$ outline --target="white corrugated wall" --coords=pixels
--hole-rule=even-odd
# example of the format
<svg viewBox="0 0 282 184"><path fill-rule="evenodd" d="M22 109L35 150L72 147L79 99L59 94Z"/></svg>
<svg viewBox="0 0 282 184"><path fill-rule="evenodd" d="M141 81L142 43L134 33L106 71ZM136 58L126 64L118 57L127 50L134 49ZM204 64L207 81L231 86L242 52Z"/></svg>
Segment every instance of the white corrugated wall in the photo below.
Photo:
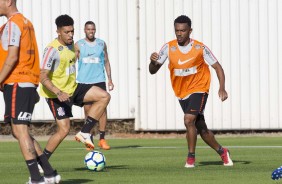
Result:
<svg viewBox="0 0 282 184"><path fill-rule="evenodd" d="M85 36L83 30L85 21L91 20L95 22L97 31L96 36L106 41L108 49L109 57L112 69L112 76L115 88L111 94L112 99L108 108L108 116L112 119L127 119L136 117L137 89L137 63L138 59L137 38L137 3L133 0L79 0L18 0L18 9L33 22L36 32L40 55L42 56L43 51L47 44L53 40L57 36L56 31L55 18L61 14L69 14L74 20L75 33L74 38L75 41ZM54 120L47 104L42 97L41 101L36 105L32 120ZM73 106L73 114L75 119L83 119L83 109ZM3 119L4 109L2 104L4 103L1 95L0 101L1 105L0 114L2 121ZM0 21L0 26L7 20L3 18Z"/></svg>
<svg viewBox="0 0 282 184"><path fill-rule="evenodd" d="M282 66L280 62L282 57L282 40L281 36L282 28L282 1L277 0L128 0L18 0L18 7L34 24L36 31L40 54L46 46L56 36L54 20L60 14L69 14L75 19L75 40L84 37L83 28L85 21L92 20L97 24L97 37L104 39L107 43L115 88L111 93L112 97L108 110L109 119L117 119L136 118L136 130L184 130L183 113L172 91L166 62L156 75L150 75L148 71L149 58L151 53L160 49L163 44L175 38L173 22L176 17L182 14L188 15L192 20L193 38L203 42L212 50L224 68L226 76L226 88L229 94L229 99L222 103L217 96L218 82L215 72L211 68L213 81L211 85L211 89L205 112L208 126L212 129L223 130L254 129L282 129L282 73ZM33 116L33 120L51 120L52 116L45 101L42 99L37 105ZM83 118L83 113L80 108L74 107L74 118ZM0 102L0 118L4 114L3 101L1 97ZM6 21L2 18L0 22L0 26Z"/></svg>
<svg viewBox="0 0 282 184"><path fill-rule="evenodd" d="M219 129L223 130L234 129L282 129L282 74L278 71L281 71L282 67L281 61L282 57L282 38L280 34L282 30L282 14L280 10L282 7L282 1L278 0L177 0L148 0L146 1L140 1L140 37L143 38L140 45L141 75L147 76L141 79L141 121L140 128L147 130L167 130L184 129L183 120L183 114L177 100L172 98L172 91L167 67L167 63L162 68L156 76L150 76L148 70L149 56L154 51L158 51L164 43L174 38L173 22L176 17L182 14L188 15L192 20L193 31L192 36L193 38L203 42L212 50L224 68L226 76L226 88L229 94L229 99L222 103L218 97L218 81L215 72L211 68L213 81L211 85L211 89L205 112L208 126L213 129ZM147 62L141 63L146 60Z"/></svg>

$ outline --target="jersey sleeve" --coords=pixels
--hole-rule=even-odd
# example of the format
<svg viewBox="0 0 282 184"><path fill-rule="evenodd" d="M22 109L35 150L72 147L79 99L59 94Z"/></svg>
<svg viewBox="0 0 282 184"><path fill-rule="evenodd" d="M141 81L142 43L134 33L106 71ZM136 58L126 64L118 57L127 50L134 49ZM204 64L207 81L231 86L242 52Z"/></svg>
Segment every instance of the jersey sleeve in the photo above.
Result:
<svg viewBox="0 0 282 184"><path fill-rule="evenodd" d="M163 64L166 60L168 57L168 48L169 46L167 42L161 49L159 52L159 57L157 61L158 63Z"/></svg>
<svg viewBox="0 0 282 184"><path fill-rule="evenodd" d="M19 29L18 25L11 21L9 21L6 25L5 29L6 31L7 37L8 35L7 46L14 46L19 47L20 43L21 34L20 27Z"/></svg>
<svg viewBox="0 0 282 184"><path fill-rule="evenodd" d="M210 65L212 65L218 61L211 51L208 47L204 45L203 50L203 56L205 61Z"/></svg>
<svg viewBox="0 0 282 184"><path fill-rule="evenodd" d="M59 54L57 50L55 48L51 47L46 47L44 51L43 57L41 61L41 69L51 70L55 70L58 66L59 60Z"/></svg>

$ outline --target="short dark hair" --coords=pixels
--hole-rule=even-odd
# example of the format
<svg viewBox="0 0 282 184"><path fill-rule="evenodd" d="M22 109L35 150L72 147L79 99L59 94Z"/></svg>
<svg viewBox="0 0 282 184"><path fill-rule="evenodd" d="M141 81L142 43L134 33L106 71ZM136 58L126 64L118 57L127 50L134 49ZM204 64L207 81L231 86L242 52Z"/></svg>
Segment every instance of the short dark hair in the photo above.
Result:
<svg viewBox="0 0 282 184"><path fill-rule="evenodd" d="M86 27L86 25L94 25L95 27L95 23L92 21L87 21L84 26Z"/></svg>
<svg viewBox="0 0 282 184"><path fill-rule="evenodd" d="M178 16L174 21L174 25L177 23L187 23L187 25L191 28L192 23L190 18L189 17L185 15L180 15L182 16Z"/></svg>
<svg viewBox="0 0 282 184"><path fill-rule="evenodd" d="M69 15L65 14L66 15L61 15L56 18L55 22L57 26L57 28L60 28L64 26L73 26L74 24L74 20Z"/></svg>

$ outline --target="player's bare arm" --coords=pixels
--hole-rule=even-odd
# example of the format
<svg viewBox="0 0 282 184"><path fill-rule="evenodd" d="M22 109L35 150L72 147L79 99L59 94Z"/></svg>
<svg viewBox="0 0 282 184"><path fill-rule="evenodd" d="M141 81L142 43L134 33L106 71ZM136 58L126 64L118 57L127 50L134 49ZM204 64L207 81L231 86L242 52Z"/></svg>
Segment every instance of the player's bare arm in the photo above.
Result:
<svg viewBox="0 0 282 184"><path fill-rule="evenodd" d="M2 69L0 73L0 88L2 91L2 83L7 77L11 72L18 61L19 53L19 47L13 46L9 46L8 51L8 56L7 56Z"/></svg>
<svg viewBox="0 0 282 184"><path fill-rule="evenodd" d="M153 54L152 52L150 59L151 61L149 65L149 70L151 74L153 74L157 73L157 72L160 68L162 65L159 63L157 61L159 57L158 53L154 52Z"/></svg>
<svg viewBox="0 0 282 184"><path fill-rule="evenodd" d="M50 71L45 69L41 69L40 72L40 83L50 91L54 93L61 102L65 101L69 101L69 97L71 97L66 93L62 91L54 85L48 76L48 75Z"/></svg>
<svg viewBox="0 0 282 184"><path fill-rule="evenodd" d="M114 88L114 85L112 81L111 73L111 69L110 62L108 56L106 43L105 42L104 51L105 66L106 74L107 72L108 82L108 87L111 92Z"/></svg>
<svg viewBox="0 0 282 184"><path fill-rule="evenodd" d="M224 71L222 67L219 62L217 62L212 65L212 66L215 70L218 78L220 87L219 88L218 94L221 100L224 101L228 98L228 95L225 89L225 76Z"/></svg>

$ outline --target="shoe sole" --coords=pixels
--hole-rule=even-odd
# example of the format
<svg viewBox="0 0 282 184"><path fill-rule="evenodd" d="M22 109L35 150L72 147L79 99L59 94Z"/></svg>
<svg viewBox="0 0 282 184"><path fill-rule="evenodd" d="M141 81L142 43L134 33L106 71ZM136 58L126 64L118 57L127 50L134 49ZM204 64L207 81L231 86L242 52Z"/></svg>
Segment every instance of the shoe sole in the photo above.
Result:
<svg viewBox="0 0 282 184"><path fill-rule="evenodd" d="M194 168L195 166L196 165L185 164L185 166L183 167L188 168Z"/></svg>

